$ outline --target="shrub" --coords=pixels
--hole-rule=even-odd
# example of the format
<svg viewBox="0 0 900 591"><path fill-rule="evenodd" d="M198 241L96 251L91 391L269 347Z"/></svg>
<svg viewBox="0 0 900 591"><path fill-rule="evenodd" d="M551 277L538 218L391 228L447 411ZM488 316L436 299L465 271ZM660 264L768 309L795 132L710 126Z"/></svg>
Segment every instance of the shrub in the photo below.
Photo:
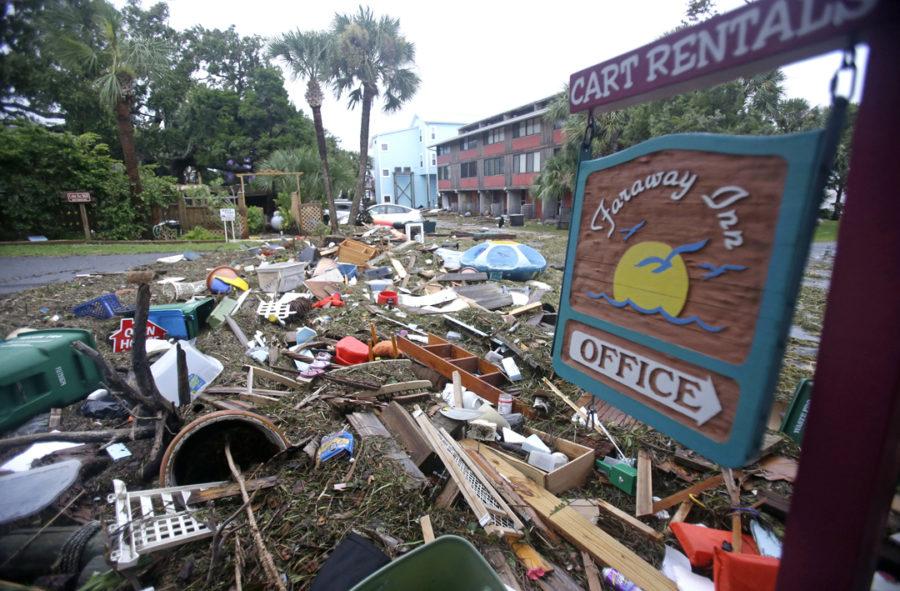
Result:
<svg viewBox="0 0 900 591"><path fill-rule="evenodd" d="M181 236L182 240L212 240L223 239L222 235L201 226L196 226Z"/></svg>
<svg viewBox="0 0 900 591"><path fill-rule="evenodd" d="M265 229L265 215L262 208L257 206L250 206L247 210L248 231L252 234L257 234L262 233Z"/></svg>

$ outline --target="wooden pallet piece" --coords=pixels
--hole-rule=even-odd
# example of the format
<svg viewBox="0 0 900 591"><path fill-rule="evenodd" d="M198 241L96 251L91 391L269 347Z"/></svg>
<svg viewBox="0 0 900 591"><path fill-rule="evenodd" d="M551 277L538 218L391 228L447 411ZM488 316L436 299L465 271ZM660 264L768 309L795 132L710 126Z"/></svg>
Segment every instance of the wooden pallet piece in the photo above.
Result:
<svg viewBox="0 0 900 591"><path fill-rule="evenodd" d="M415 421L405 408L393 400L381 413L381 420L386 427L407 451L412 461L420 468L432 454L432 449L422 434Z"/></svg>
<svg viewBox="0 0 900 591"><path fill-rule="evenodd" d="M652 463L649 453L644 450L639 450L637 464L636 501L635 516L643 516L653 513L652 484Z"/></svg>
<svg viewBox="0 0 900 591"><path fill-rule="evenodd" d="M445 431L438 431L430 422L427 417L417 405L414 418L435 452L439 456L481 525L487 533L516 538L521 537L524 526L509 507L465 453Z"/></svg>
<svg viewBox="0 0 900 591"><path fill-rule="evenodd" d="M429 543L435 540L433 529L429 514L420 518L420 526L422 530L424 543Z"/></svg>
<svg viewBox="0 0 900 591"><path fill-rule="evenodd" d="M505 557L502 551L494 547L484 549L483 554L503 583L508 587L514 591L522 591L520 586Z"/></svg>
<svg viewBox="0 0 900 591"><path fill-rule="evenodd" d="M480 445L478 452L519 491L523 499L563 536L580 549L586 551L597 561L610 566L621 572L625 577L644 589L676 591L676 585L655 568L601 529L593 524L558 498L533 481L529 479L507 463L489 447Z"/></svg>
<svg viewBox="0 0 900 591"><path fill-rule="evenodd" d="M426 478L419 468L399 446L385 427L374 414L355 412L347 416L348 420L363 440L370 438L381 438L386 441L384 446L385 452L384 457L400 465L415 486L424 486Z"/></svg>

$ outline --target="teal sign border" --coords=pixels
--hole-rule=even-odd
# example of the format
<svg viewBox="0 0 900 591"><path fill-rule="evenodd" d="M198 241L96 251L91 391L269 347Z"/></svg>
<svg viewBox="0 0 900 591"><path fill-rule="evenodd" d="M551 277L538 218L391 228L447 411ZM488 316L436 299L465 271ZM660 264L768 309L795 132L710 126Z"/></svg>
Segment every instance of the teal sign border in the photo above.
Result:
<svg viewBox="0 0 900 591"><path fill-rule="evenodd" d="M796 300L824 189L824 130L780 136L738 136L707 134L677 134L652 139L607 157L582 162L578 170L557 326L553 349L553 368L557 375L587 391L723 466L738 467L744 465L758 447L771 406ZM732 364L575 311L570 306L571 284L577 241L582 223L585 184L589 175L661 150L693 150L738 155L773 155L785 158L788 168L774 235L774 241L752 343L743 364ZM734 422L728 439L721 442L708 437L616 390L563 362L561 353L566 326L569 321L577 321L733 379L739 384L740 393Z"/></svg>

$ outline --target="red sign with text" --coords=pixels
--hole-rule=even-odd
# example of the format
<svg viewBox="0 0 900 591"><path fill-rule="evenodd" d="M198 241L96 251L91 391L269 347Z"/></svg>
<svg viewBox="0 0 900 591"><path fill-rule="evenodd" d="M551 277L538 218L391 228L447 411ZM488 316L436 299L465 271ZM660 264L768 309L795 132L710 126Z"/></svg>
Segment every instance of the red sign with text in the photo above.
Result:
<svg viewBox="0 0 900 591"><path fill-rule="evenodd" d="M112 344L113 351L118 353L131 350L133 345L133 338L134 320L131 318L123 318L120 323L120 327L110 337ZM147 339L164 339L167 334L166 330L152 322L147 320Z"/></svg>

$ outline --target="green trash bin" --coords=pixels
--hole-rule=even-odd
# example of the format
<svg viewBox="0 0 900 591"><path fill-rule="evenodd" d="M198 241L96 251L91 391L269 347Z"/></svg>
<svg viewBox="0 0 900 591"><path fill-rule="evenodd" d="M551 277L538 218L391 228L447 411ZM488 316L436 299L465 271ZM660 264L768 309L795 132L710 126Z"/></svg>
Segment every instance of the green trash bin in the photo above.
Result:
<svg viewBox="0 0 900 591"><path fill-rule="evenodd" d="M62 407L79 400L100 387L101 373L93 361L75 351L70 345L76 341L81 341L93 347L97 347L89 331L77 329L55 329L28 332L8 341L0 343L0 432L4 432L22 424L34 416L55 407Z"/></svg>
<svg viewBox="0 0 900 591"><path fill-rule="evenodd" d="M147 318L167 331L167 338L186 339L192 339L199 335L201 327L205 325L216 304L215 299L211 297L207 297L183 303L166 304L150 306Z"/></svg>
<svg viewBox="0 0 900 591"><path fill-rule="evenodd" d="M470 542L458 536L446 535L420 547L381 568L353 587L352 591L505 591L505 586L487 562Z"/></svg>

